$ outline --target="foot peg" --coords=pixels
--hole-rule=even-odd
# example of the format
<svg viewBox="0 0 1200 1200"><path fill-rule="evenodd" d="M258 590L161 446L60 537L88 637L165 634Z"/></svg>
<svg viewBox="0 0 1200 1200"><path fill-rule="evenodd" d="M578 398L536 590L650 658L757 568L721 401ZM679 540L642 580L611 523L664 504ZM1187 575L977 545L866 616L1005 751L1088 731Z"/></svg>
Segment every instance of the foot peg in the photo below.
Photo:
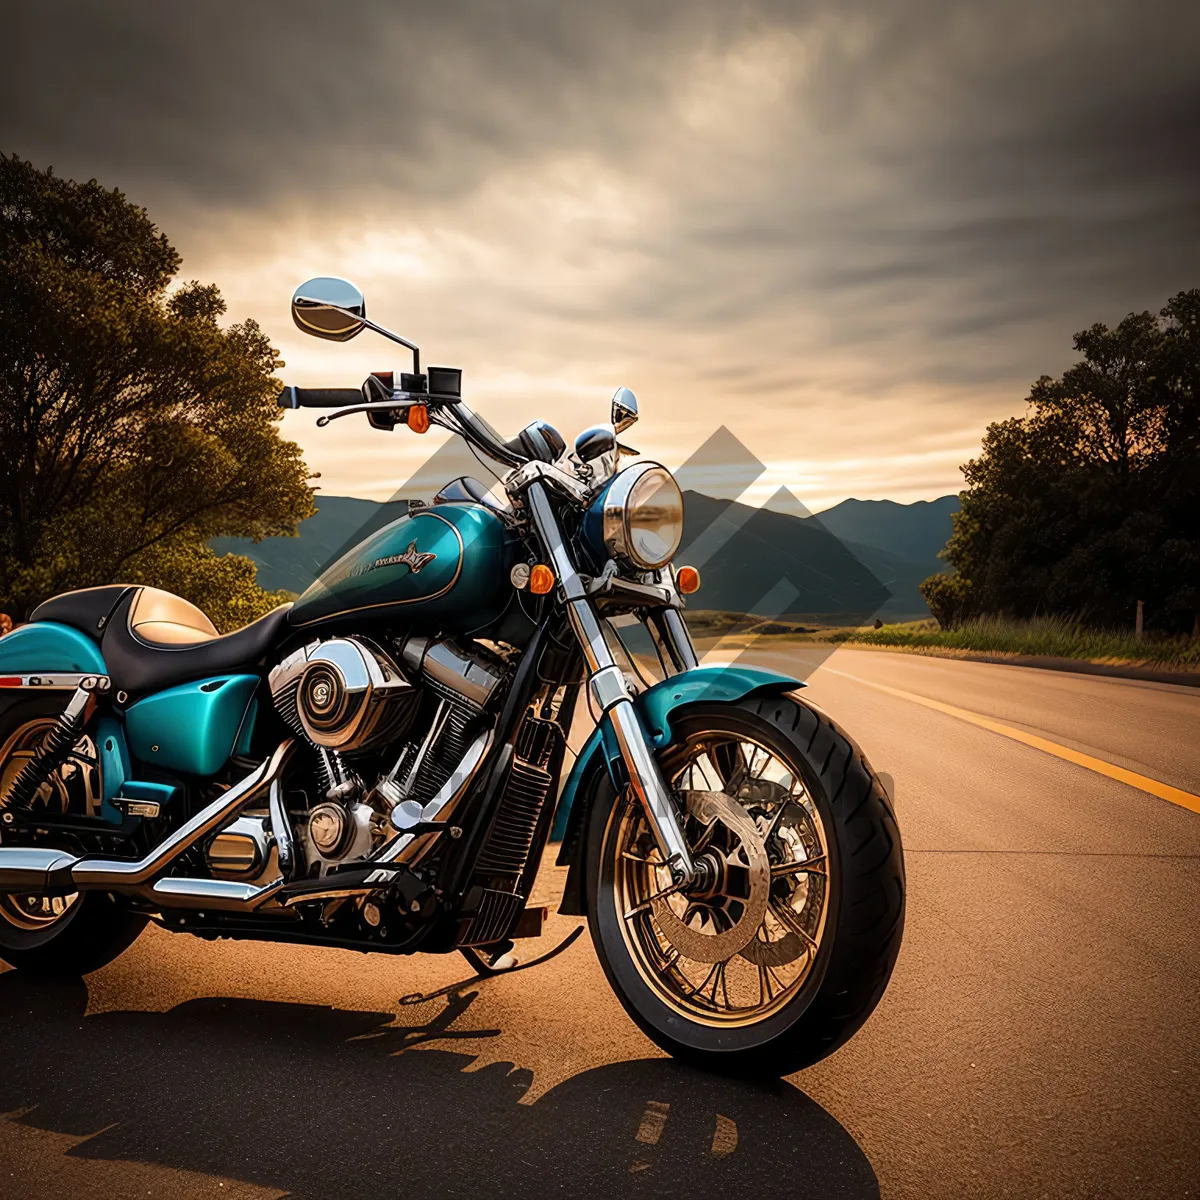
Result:
<svg viewBox="0 0 1200 1200"><path fill-rule="evenodd" d="M177 790L174 785L130 780L126 780L117 795L112 798L113 807L126 816L157 818L172 800Z"/></svg>

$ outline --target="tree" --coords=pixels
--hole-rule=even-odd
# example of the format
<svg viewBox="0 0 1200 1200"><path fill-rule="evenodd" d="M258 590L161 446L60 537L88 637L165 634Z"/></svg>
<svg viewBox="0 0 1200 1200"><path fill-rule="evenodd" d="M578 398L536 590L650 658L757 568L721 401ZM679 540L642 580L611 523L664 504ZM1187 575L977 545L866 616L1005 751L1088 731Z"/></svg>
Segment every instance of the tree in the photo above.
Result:
<svg viewBox="0 0 1200 1200"><path fill-rule="evenodd" d="M957 573L940 573L929 577L921 583L920 589L932 615L943 629L956 627L970 611L970 583Z"/></svg>
<svg viewBox="0 0 1200 1200"><path fill-rule="evenodd" d="M207 601L218 627L229 628L270 608L278 599L256 587L251 560L230 563L206 550L211 537L287 535L314 507L300 448L278 436L278 355L253 320L221 328L225 306L215 286L192 282L170 287L181 259L142 209L93 181L80 185L13 157L0 157L0 498L0 608L21 616L42 599L65 589L125 580L170 586L198 604Z"/></svg>
<svg viewBox="0 0 1200 1200"><path fill-rule="evenodd" d="M950 576L930 578L921 587L932 607L940 604L950 623L968 616L1002 612L1021 617L1042 613L1073 616L1095 624L1130 625L1139 599L1145 601L1148 624L1166 632L1190 629L1200 636L1200 289L1177 294L1158 315L1132 312L1112 330L1100 323L1076 335L1074 345L1084 358L1057 380L1042 376L1031 389L1028 415L988 426L981 455L962 468L967 485L944 556L954 568Z"/></svg>

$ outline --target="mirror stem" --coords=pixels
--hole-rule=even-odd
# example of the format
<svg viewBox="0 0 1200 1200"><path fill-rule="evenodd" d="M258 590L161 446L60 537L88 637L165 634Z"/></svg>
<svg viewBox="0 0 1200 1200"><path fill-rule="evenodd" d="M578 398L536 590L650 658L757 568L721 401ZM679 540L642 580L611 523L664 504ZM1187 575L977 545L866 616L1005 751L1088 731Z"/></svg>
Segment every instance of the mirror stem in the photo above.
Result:
<svg viewBox="0 0 1200 1200"><path fill-rule="evenodd" d="M403 346L411 351L413 356L413 374L420 374L420 352L418 346L399 335L375 323L364 316L336 305L329 304L327 307L361 322L366 327L390 340Z"/></svg>

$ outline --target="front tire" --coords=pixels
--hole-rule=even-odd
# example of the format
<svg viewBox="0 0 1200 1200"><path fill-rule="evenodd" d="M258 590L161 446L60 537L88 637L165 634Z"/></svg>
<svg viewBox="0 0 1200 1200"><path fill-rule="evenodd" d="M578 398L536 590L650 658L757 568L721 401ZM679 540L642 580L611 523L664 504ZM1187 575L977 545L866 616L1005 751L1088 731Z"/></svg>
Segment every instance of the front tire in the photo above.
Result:
<svg viewBox="0 0 1200 1200"><path fill-rule="evenodd" d="M883 995L900 947L904 912L904 866L899 832L889 797L857 745L826 714L794 693L690 708L673 720L675 740L659 757L665 777L685 810L684 830L695 857L706 857L708 884L687 894L672 890L670 872L661 862L640 809L629 790L616 797L605 779L593 799L588 826L587 893L590 930L607 977L630 1016L652 1040L672 1055L724 1073L777 1076L794 1072L831 1054L862 1026Z"/></svg>

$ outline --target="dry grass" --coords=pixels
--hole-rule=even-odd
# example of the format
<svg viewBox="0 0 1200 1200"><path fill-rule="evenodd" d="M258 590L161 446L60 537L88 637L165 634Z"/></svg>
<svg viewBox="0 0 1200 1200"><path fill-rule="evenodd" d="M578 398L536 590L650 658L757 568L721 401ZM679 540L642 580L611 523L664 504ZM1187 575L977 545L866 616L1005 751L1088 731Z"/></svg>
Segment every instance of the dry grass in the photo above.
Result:
<svg viewBox="0 0 1200 1200"><path fill-rule="evenodd" d="M979 618L952 629L941 629L935 621L929 620L872 628L840 631L832 635L832 640L863 644L907 648L1070 658L1099 663L1141 664L1180 669L1200 669L1200 640L1183 637L1169 638L1147 636L1139 642L1131 631L1097 630L1064 618L1046 617L1022 621L1004 618Z"/></svg>
<svg viewBox="0 0 1200 1200"><path fill-rule="evenodd" d="M835 634L845 632L845 627L816 620L805 622L787 619L770 619L748 614L708 610L687 610L684 615L693 639L703 647L722 639L732 639L737 644L766 639L773 641L799 642L830 641Z"/></svg>

